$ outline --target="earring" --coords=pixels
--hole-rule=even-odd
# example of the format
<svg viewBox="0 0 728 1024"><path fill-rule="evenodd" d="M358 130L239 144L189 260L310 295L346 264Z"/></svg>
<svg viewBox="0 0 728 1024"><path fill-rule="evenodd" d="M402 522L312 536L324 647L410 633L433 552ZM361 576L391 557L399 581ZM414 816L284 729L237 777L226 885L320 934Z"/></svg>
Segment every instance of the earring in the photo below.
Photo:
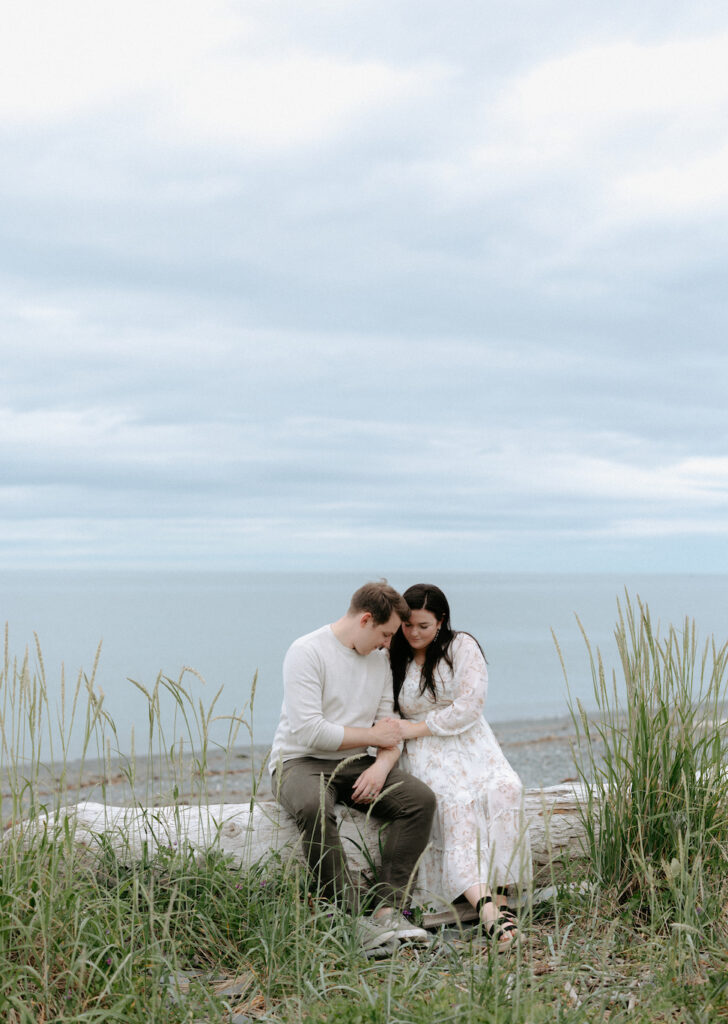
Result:
<svg viewBox="0 0 728 1024"><path fill-rule="evenodd" d="M433 641L431 642L435 642L437 639L439 635L440 629L439 625L433 637Z"/></svg>

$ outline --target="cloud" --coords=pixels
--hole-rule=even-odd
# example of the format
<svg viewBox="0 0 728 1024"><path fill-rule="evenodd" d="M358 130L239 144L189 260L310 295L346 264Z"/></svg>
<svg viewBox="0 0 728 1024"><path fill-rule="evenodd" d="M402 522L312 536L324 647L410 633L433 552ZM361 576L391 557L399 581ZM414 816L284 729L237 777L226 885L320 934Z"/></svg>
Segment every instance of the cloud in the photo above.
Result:
<svg viewBox="0 0 728 1024"><path fill-rule="evenodd" d="M654 276L675 270L671 258L665 267L663 253L670 253L675 215L693 232L704 217L725 212L726 182L725 110L728 104L727 33L720 31L705 35L652 40L617 38L598 45L582 45L529 66L517 66L497 82L479 81L468 130L444 153L414 161L409 170L414 187L429 190L447 217L482 210L482 221L499 227L491 243L492 262L542 288L556 275L574 274L583 292L583 269L605 252L610 262L641 263L641 273ZM635 235L647 221L664 226L665 236L634 247ZM706 246L703 237L684 237L679 259L687 247L698 251Z"/></svg>
<svg viewBox="0 0 728 1024"><path fill-rule="evenodd" d="M0 415L0 432L14 455L2 459L2 475L11 485L0 489L0 506L7 518L21 514L25 497L36 518L97 516L142 521L152 510L171 524L207 515L210 525L240 517L239 548L229 555L247 560L245 524L269 516L272 522L284 522L291 545L302 530L313 538L320 531L382 530L390 536L393 517L416 522L418 535L438 535L444 544L453 533L490 535L498 532L497 521L508 521L507 531L543 532L545 523L577 523L586 533L629 518L637 510L680 518L691 507L707 520L728 503L728 463L724 457L701 456L676 459L664 441L585 430L576 438L571 431L487 419L420 430L411 418L391 418L394 411L381 404L371 418L290 414L267 420L212 416L209 409L196 420L166 417L153 421L134 414L95 408L70 412L62 410ZM205 541L205 549L218 550L226 527L217 543Z"/></svg>
<svg viewBox="0 0 728 1024"><path fill-rule="evenodd" d="M653 219L657 217L687 217L725 211L728 200L728 144L719 149L704 155L687 159L678 157L672 165L625 175L615 182L612 197L614 204L629 212L630 218Z"/></svg>
<svg viewBox="0 0 728 1024"><path fill-rule="evenodd" d="M245 23L232 6L220 0L210 0L203 5L190 0L158 0L153 4L132 0L122 6L103 0L68 0L62 6L50 0L35 0L33 4L17 5L8 13L0 43L0 121L25 127L56 121L66 121L85 113L93 113L128 100L141 100L152 91L167 87L195 70L198 63L213 60L216 50L245 35Z"/></svg>
<svg viewBox="0 0 728 1024"><path fill-rule="evenodd" d="M583 142L584 131L595 136L609 127L645 117L685 117L699 111L702 119L719 112L728 100L728 72L725 59L728 33L713 33L709 36L644 42L625 39L605 45L586 47L539 64L517 79L499 104L501 117L513 119L536 142L555 145Z"/></svg>
<svg viewBox="0 0 728 1024"><path fill-rule="evenodd" d="M608 528L600 531L601 538L623 538L629 540L646 539L709 538L722 544L728 535L728 522L724 515L709 518L699 517L685 517L677 518L669 515L661 517L655 516L612 521ZM722 567L721 562L714 563L714 568Z"/></svg>
<svg viewBox="0 0 728 1024"><path fill-rule="evenodd" d="M176 146L239 145L245 147L286 148L317 143L346 128L349 121L373 109L427 96L448 72L442 64L397 67L380 60L342 60L331 54L302 50L289 43L283 53L265 44L264 21L250 11L246 14L220 0L209 3L129 3L121 7L105 2L72 0L61 9L57 4L42 2L17 8L10 16L0 47L0 123L27 126L67 122L122 109L140 134Z"/></svg>
<svg viewBox="0 0 728 1024"><path fill-rule="evenodd" d="M14 9L0 44L0 136L5 174L0 192L0 343L5 383L0 408L0 507L9 525L0 539L0 561L52 558L54 540L61 561L214 565L372 564L380 558L509 565L610 565L610 536L626 559L643 557L642 524L657 523L654 555L674 565L687 549L668 524L694 524L695 558L707 565L726 498L724 409L725 353L724 113L728 94L725 17L664 11L664 5L584 4L574 19L554 4L532 5L528 27L521 8L458 2L455 6L264 3L94 4L73 0L66 6L43 3Z"/></svg>
<svg viewBox="0 0 728 1024"><path fill-rule="evenodd" d="M378 62L341 62L326 56L294 53L282 58L231 60L227 67L215 64L193 80L184 82L171 98L161 103L159 127L164 134L181 144L193 132L198 145L207 140L265 147L286 148L319 143L349 126L349 121L382 107L425 96L434 89L445 73L441 68L397 69ZM172 120L168 118L170 104L172 108Z"/></svg>

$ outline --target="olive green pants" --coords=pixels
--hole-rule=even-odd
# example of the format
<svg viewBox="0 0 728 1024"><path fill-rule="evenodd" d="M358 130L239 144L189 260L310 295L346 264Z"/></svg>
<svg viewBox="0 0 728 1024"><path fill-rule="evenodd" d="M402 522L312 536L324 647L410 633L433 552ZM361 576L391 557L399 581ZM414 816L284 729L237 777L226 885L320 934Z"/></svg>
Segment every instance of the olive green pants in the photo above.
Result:
<svg viewBox="0 0 728 1024"><path fill-rule="evenodd" d="M352 789L357 778L374 760L371 756L363 755L345 765L346 758L334 760L305 757L285 761L273 776L273 791L278 801L295 819L303 838L305 855L322 895L342 903L352 910L359 910L358 891L352 880L338 832L334 808L336 803L343 803L367 813L384 824L381 843L381 867L376 878L375 893L376 902L403 910L419 858L427 844L436 804L435 797L427 785L395 766L390 772L384 789L373 805L357 803L352 797Z"/></svg>

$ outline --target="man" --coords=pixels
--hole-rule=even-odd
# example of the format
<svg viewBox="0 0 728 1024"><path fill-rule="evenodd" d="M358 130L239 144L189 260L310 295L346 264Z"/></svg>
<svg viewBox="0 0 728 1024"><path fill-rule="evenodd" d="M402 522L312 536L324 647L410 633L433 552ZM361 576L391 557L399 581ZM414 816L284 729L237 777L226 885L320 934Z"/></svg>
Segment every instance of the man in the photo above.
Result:
<svg viewBox="0 0 728 1024"><path fill-rule="evenodd" d="M358 912L358 893L350 875L336 825L334 803L342 802L386 821L376 896L380 903L373 915L358 921L359 934L366 949L380 947L394 939L427 940L427 932L408 923L401 913L417 862L428 841L436 800L429 787L397 767L402 740L399 719L393 719L392 678L386 649L409 610L402 597L383 580L363 585L353 596L347 613L335 622L297 639L287 651L283 666L284 700L270 758L274 792L282 806L294 817L303 836L305 854L323 895L344 905L349 911ZM367 748L376 748L376 756L368 755Z"/></svg>

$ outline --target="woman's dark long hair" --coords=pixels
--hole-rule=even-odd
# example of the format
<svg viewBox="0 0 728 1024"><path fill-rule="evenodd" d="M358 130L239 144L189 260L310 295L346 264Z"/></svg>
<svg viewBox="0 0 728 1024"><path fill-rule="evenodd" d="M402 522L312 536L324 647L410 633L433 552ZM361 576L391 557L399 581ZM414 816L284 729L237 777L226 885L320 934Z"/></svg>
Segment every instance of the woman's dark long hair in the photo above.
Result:
<svg viewBox="0 0 728 1024"><path fill-rule="evenodd" d="M404 591L403 597L412 611L425 610L431 612L440 623L439 631L426 650L420 685L420 693L430 692L434 700L437 694L435 679L435 670L440 660L444 660L451 670L453 666L451 644L455 634L452 630L450 622L450 609L446 596L437 586L429 584L417 584ZM399 713L399 696L409 664L413 660L414 654L400 627L392 639L390 647L390 655L393 677L394 709Z"/></svg>

